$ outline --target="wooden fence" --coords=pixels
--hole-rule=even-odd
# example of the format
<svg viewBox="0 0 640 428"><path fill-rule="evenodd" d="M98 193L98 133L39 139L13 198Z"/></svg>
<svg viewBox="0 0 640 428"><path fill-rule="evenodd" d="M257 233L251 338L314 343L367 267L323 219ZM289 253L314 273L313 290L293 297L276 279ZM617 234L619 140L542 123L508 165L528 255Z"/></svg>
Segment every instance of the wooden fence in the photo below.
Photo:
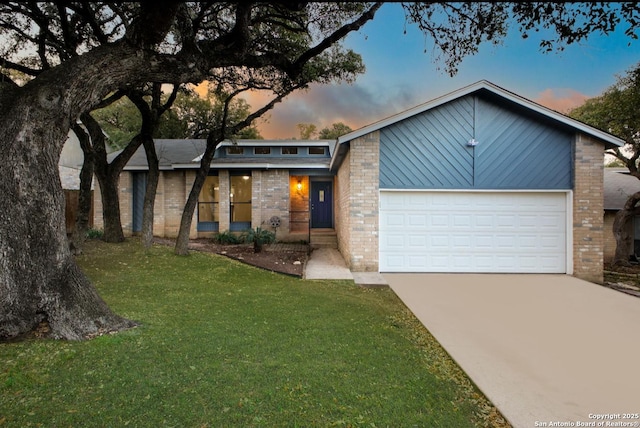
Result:
<svg viewBox="0 0 640 428"><path fill-rule="evenodd" d="M76 215L78 211L79 199L79 190L64 190L65 198L65 208L66 230L67 234L71 234L74 230L76 219ZM93 209L93 203L90 208L89 221L89 227L93 227L93 218L94 214ZM91 191L91 200L93 200L93 191Z"/></svg>

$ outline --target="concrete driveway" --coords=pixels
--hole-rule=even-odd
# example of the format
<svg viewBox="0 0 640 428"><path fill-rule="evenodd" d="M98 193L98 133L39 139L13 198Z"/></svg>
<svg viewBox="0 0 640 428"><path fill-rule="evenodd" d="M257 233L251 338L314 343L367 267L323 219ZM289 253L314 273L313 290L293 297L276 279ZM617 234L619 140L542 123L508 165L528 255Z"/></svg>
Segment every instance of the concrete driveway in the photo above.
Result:
<svg viewBox="0 0 640 428"><path fill-rule="evenodd" d="M639 426L640 400L640 299L635 297L565 275L432 274L383 274L392 289L440 343L480 389L516 428L543 426ZM608 419L595 419L604 415L613 415ZM618 421L632 424L615 425Z"/></svg>

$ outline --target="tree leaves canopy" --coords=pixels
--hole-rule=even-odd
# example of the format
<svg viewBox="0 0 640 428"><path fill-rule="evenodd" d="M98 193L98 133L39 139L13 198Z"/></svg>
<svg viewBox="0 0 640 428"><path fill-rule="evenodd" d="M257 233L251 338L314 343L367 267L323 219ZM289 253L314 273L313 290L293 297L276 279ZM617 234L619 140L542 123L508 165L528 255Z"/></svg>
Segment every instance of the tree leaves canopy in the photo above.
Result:
<svg viewBox="0 0 640 428"><path fill-rule="evenodd" d="M185 88L179 92L171 108L160 117L157 131L153 138L176 139L206 139L210 130L220 127L224 104L224 100L217 98L215 94L210 92L204 97L199 96L193 89ZM128 98L124 97L107 106L93 111L92 115L98 120L108 137L113 147L122 148L132 140L140 131L142 120L138 110ZM236 98L231 102L228 121L233 124L239 122L250 114L250 107L244 99ZM261 139L258 129L254 126L248 126L232 137L239 138L246 138Z"/></svg>
<svg viewBox="0 0 640 428"><path fill-rule="evenodd" d="M638 159L640 159L640 62L629 70L623 76L618 76L617 81L600 96L589 99L581 106L572 110L569 115L574 118L625 140L625 147L612 149L606 151L623 162L632 174L640 179L640 173L638 169Z"/></svg>
<svg viewBox="0 0 640 428"><path fill-rule="evenodd" d="M189 66L156 75L156 80L166 82L203 80L213 68L240 67L246 70L268 70L281 78L302 79L307 82L352 79L364 69L358 55L341 47L337 42L373 17L381 3L351 2L266 2L262 3L182 2L65 2L6 2L0 5L0 36L9 41L0 48L4 71L11 69L33 76L102 45L122 42L164 55L155 59L174 57ZM615 30L618 25L626 24L625 32L630 39L637 39L640 5L635 2L555 2L403 2L407 23L418 27L432 46L435 57L443 60L449 73L454 74L461 59L476 52L483 42L499 43L508 31L515 28L524 37L549 29L540 45L544 51L561 50L565 44L580 42L595 32L606 34Z"/></svg>

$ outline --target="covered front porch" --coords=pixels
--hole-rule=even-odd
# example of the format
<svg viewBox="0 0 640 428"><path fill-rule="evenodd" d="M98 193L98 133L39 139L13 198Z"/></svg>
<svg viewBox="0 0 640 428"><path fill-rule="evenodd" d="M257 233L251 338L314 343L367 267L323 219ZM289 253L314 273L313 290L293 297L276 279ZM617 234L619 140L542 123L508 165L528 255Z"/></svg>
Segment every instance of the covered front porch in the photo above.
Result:
<svg viewBox="0 0 640 428"><path fill-rule="evenodd" d="M334 228L335 222L334 212L335 208L334 195L334 180L332 176L314 175L290 175L289 192L290 207L289 214L290 236L313 243L314 239L324 244L327 240L335 242L336 233Z"/></svg>

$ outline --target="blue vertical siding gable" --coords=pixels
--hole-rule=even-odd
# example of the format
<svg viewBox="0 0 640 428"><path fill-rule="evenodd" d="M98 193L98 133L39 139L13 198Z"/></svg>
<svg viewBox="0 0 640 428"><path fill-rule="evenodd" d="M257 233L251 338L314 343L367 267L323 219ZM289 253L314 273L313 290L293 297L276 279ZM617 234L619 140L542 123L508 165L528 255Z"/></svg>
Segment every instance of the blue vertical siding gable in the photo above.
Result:
<svg viewBox="0 0 640 428"><path fill-rule="evenodd" d="M471 99L463 98L419 115L411 117L382 129L380 137L380 188L423 189L467 188L472 185L473 175L473 158L466 148L466 142L472 137L473 117L473 104Z"/></svg>
<svg viewBox="0 0 640 428"><path fill-rule="evenodd" d="M475 187L491 189L570 189L572 182L572 134L548 123L512 111L493 103L477 99L475 137L478 143L475 149Z"/></svg>
<svg viewBox="0 0 640 428"><path fill-rule="evenodd" d="M388 189L570 189L572 184L572 134L522 110L511 110L505 105L495 100L484 99L476 95L468 95L380 129L380 187ZM467 143L474 138L478 144L473 148Z"/></svg>

